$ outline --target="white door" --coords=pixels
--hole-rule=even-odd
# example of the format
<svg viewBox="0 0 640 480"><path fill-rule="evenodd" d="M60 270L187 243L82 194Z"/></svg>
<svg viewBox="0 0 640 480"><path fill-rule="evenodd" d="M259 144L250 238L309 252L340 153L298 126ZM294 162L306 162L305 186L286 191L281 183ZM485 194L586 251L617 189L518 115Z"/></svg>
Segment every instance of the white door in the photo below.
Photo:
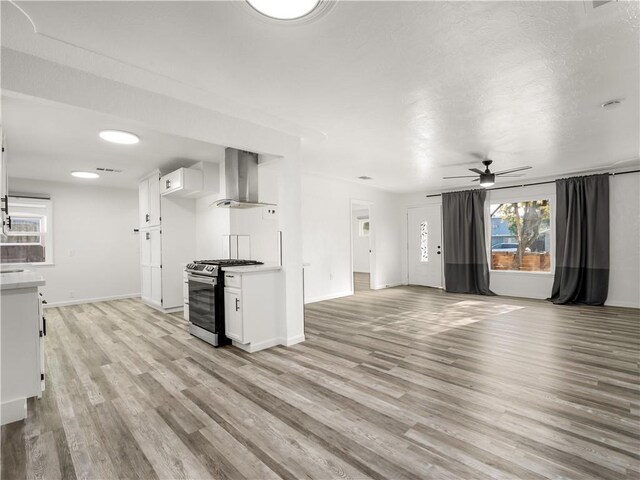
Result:
<svg viewBox="0 0 640 480"><path fill-rule="evenodd" d="M149 208L150 222L146 225L152 226L156 226L160 225L161 208L160 189L159 178L155 175L149 178L149 189L148 187L149 195Z"/></svg>
<svg viewBox="0 0 640 480"><path fill-rule="evenodd" d="M140 228L144 228L150 226L149 199L149 184L148 180L143 180L139 185L139 224Z"/></svg>
<svg viewBox="0 0 640 480"><path fill-rule="evenodd" d="M151 300L151 267L144 264L141 268L141 295L142 299L147 301Z"/></svg>
<svg viewBox="0 0 640 480"><path fill-rule="evenodd" d="M233 289L225 288L225 335L229 338L237 341L241 343L247 343L244 341L243 328L243 322L241 306L241 291Z"/></svg>
<svg viewBox="0 0 640 480"><path fill-rule="evenodd" d="M153 302L159 305L162 305L162 271L160 267L152 266L149 267L150 271L150 296L149 301Z"/></svg>
<svg viewBox="0 0 640 480"><path fill-rule="evenodd" d="M430 206L408 208L408 278L409 284L442 288L442 218L440 205L428 205Z"/></svg>

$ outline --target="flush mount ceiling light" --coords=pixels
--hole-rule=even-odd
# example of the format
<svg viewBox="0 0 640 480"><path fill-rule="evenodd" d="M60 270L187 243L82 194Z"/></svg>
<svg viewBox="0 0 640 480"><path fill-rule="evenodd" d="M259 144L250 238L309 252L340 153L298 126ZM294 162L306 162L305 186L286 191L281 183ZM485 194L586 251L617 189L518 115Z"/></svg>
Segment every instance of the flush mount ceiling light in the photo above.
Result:
<svg viewBox="0 0 640 480"><path fill-rule="evenodd" d="M251 7L263 15L278 20L294 20L299 19L308 15L315 10L321 0L246 0Z"/></svg>
<svg viewBox="0 0 640 480"><path fill-rule="evenodd" d="M87 179L94 179L99 178L99 174L93 172L77 171L73 171L72 170L71 175L78 178Z"/></svg>
<svg viewBox="0 0 640 480"><path fill-rule="evenodd" d="M124 131L116 130L104 130L99 133L100 138L106 141L119 144L127 144L125 145L137 144L139 141L139 137L132 133Z"/></svg>

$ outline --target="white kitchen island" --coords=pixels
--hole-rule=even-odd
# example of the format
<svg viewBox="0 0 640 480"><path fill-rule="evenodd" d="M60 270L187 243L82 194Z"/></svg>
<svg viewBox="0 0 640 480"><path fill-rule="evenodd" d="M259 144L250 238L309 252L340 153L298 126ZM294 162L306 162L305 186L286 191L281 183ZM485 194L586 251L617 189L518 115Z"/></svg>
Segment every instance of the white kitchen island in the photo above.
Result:
<svg viewBox="0 0 640 480"><path fill-rule="evenodd" d="M24 419L27 415L27 399L35 396L40 397L44 388L44 335L46 335L46 324L43 316L41 295L38 288L45 285L45 279L36 272L16 268L17 272L8 269L0 273L0 339L0 373L1 377L0 404L0 421L2 425Z"/></svg>
<svg viewBox="0 0 640 480"><path fill-rule="evenodd" d="M286 320L284 309L284 280L283 271L279 265L260 265L223 267L225 278L225 335L232 340L233 345L250 353L284 343L284 324Z"/></svg>

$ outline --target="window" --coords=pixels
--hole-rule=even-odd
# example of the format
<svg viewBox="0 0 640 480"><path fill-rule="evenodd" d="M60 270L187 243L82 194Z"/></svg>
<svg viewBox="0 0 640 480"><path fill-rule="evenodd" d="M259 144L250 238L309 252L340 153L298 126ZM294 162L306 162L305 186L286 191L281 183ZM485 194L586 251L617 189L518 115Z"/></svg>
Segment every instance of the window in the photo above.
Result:
<svg viewBox="0 0 640 480"><path fill-rule="evenodd" d="M428 223L425 221L423 221L420 226L420 237L421 259L420 261L424 263L428 262Z"/></svg>
<svg viewBox="0 0 640 480"><path fill-rule="evenodd" d="M7 235L0 240L2 263L52 263L51 204L50 200L44 199L9 197L9 211L11 219L11 229L7 231Z"/></svg>
<svg viewBox="0 0 640 480"><path fill-rule="evenodd" d="M490 205L491 219L491 269L498 270L549 272L551 265L550 253L551 247L550 206L548 199L496 204Z"/></svg>
<svg viewBox="0 0 640 480"><path fill-rule="evenodd" d="M359 219L359 236L362 237L368 237L370 234L370 222L368 218L363 218Z"/></svg>

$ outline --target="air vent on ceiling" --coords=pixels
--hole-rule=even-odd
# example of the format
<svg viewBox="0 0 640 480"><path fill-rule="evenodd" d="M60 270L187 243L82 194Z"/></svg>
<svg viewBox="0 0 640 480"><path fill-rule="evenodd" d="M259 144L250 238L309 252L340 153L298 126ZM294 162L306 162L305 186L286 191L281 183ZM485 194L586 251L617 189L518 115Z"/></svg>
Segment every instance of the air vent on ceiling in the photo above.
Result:
<svg viewBox="0 0 640 480"><path fill-rule="evenodd" d="M96 170L98 171L110 173L121 173L122 171L123 170L110 168L102 167L97 167Z"/></svg>
<svg viewBox="0 0 640 480"><path fill-rule="evenodd" d="M372 177L371 177L364 175L363 176L359 176L358 179L365 180L372 180Z"/></svg>

